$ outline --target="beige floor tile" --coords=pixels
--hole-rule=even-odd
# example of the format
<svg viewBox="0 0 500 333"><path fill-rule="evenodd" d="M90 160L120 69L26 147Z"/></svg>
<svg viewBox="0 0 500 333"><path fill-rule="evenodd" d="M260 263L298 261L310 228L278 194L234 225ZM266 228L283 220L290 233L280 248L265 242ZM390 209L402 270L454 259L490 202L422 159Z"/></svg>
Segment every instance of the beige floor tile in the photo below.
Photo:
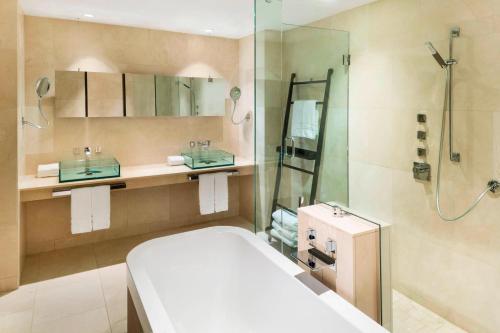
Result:
<svg viewBox="0 0 500 333"><path fill-rule="evenodd" d="M33 310L26 310L28 311L18 312L14 313L0 317L0 333L30 333L31 331L32 320L33 314Z"/></svg>
<svg viewBox="0 0 500 333"><path fill-rule="evenodd" d="M34 317L33 319L34 325L50 321L61 319L65 317L78 314L105 307L104 298L101 285L97 273L93 276L89 276L85 278L74 277L79 283L60 283L56 286L51 288L44 288L37 291L35 299Z"/></svg>
<svg viewBox="0 0 500 333"><path fill-rule="evenodd" d="M103 291L110 324L113 326L126 319L127 315L127 296L126 267L126 263L105 267L99 269L99 274L101 281Z"/></svg>
<svg viewBox="0 0 500 333"><path fill-rule="evenodd" d="M16 313L28 311L33 309L35 297L35 289L30 286L22 286L14 291L0 295L0 317Z"/></svg>
<svg viewBox="0 0 500 333"><path fill-rule="evenodd" d="M467 332L457 327L438 315L395 290L393 290L393 332L396 333L468 333Z"/></svg>
<svg viewBox="0 0 500 333"><path fill-rule="evenodd" d="M114 333L127 333L127 320L125 319L121 321L111 325L111 332Z"/></svg>
<svg viewBox="0 0 500 333"><path fill-rule="evenodd" d="M107 333L111 332L105 307L102 307L94 310L66 317L56 320L49 321L41 323L34 323L32 333L69 333L67 332L76 333Z"/></svg>
<svg viewBox="0 0 500 333"><path fill-rule="evenodd" d="M99 275L97 268L92 270L86 271L45 280L40 281L32 285L36 287L38 294L42 294L46 292L50 292L52 290L56 290L70 287L71 286L84 286L82 285L95 286L100 285Z"/></svg>

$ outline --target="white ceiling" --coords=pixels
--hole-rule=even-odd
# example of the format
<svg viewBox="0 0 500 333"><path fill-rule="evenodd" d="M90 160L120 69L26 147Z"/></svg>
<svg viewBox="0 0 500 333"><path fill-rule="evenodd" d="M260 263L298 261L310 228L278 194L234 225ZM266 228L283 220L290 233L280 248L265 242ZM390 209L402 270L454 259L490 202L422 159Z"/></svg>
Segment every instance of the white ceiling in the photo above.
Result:
<svg viewBox="0 0 500 333"><path fill-rule="evenodd" d="M26 15L66 19L77 19L85 21L181 32L196 34L206 34L230 38L239 38L249 35L253 32L253 0L90 0L21 0L22 6ZM283 20L287 23L296 24L305 24L334 14L341 11L374 1L375 0L284 0ZM90 14L95 17L85 17L85 14ZM269 0L275 3L282 0ZM263 2L268 0L258 0Z"/></svg>

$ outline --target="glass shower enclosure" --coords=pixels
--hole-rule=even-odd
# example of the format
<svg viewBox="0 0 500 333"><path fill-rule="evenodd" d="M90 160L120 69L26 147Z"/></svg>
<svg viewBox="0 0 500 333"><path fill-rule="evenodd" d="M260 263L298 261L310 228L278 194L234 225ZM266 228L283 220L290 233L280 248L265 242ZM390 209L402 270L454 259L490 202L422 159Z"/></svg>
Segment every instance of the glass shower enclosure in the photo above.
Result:
<svg viewBox="0 0 500 333"><path fill-rule="evenodd" d="M357 218L355 212L349 212L349 158L348 154L349 70L350 63L349 48L349 32L326 28L322 22L295 22L293 13L305 6L313 5L316 0L297 2L292 2L294 8L287 8L287 2L279 0L255 0L255 178L255 230L258 236L289 258L298 263L298 245L297 208L321 203L325 208L341 207ZM390 277L390 265L382 265L386 234L381 225L364 218L362 222L378 230L378 240L371 250L377 257L378 313L371 317L391 329L391 300Z"/></svg>
<svg viewBox="0 0 500 333"><path fill-rule="evenodd" d="M344 31L283 23L283 3L279 1L256 0L255 5L256 16L255 29L255 98L256 122L255 126L256 184L256 232L264 237L272 237L277 241L272 244L285 254L291 255L296 247L296 237L278 238L276 221L289 220L290 215L295 217L298 207L325 201L334 201L348 206L348 121L349 33ZM303 109L302 115L292 110Z"/></svg>

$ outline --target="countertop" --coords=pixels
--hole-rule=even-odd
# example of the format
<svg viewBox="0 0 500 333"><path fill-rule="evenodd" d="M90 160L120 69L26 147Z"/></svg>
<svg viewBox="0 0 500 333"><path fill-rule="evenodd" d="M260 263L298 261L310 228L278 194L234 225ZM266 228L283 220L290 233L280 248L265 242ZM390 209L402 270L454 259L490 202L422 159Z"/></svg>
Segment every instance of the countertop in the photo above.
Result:
<svg viewBox="0 0 500 333"><path fill-rule="evenodd" d="M21 192L46 189L64 188L81 185L94 184L110 183L136 179L141 178L145 178L174 175L197 174L222 170L226 170L246 168L250 168L254 165L253 161L248 160L236 157L235 161L235 165L231 166L218 167L194 170L184 165L178 166L170 166L165 163L157 164L130 166L121 166L121 177L101 179L78 181L73 182L59 183L58 177L37 178L35 175L27 175L19 177L19 189Z"/></svg>

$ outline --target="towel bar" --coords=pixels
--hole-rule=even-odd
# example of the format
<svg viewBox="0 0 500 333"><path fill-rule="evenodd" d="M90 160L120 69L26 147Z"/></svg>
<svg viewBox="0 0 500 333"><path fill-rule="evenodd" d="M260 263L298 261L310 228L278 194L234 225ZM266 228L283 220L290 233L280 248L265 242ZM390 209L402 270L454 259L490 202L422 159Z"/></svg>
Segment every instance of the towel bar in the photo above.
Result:
<svg viewBox="0 0 500 333"><path fill-rule="evenodd" d="M53 191L52 193L52 197L61 197L70 196L71 194L71 189L66 188L64 189L58 189ZM111 184L101 184L89 185L92 186L98 186L109 185L111 190L121 189L125 189L127 187L125 183L113 183Z"/></svg>
<svg viewBox="0 0 500 333"><path fill-rule="evenodd" d="M240 174L241 173L237 170L227 170L229 171L225 171L209 172L212 173L224 172L228 173L228 176L236 176ZM195 181L199 179L199 175L201 174L189 174L187 177L189 181ZM208 173L203 173L206 174Z"/></svg>

